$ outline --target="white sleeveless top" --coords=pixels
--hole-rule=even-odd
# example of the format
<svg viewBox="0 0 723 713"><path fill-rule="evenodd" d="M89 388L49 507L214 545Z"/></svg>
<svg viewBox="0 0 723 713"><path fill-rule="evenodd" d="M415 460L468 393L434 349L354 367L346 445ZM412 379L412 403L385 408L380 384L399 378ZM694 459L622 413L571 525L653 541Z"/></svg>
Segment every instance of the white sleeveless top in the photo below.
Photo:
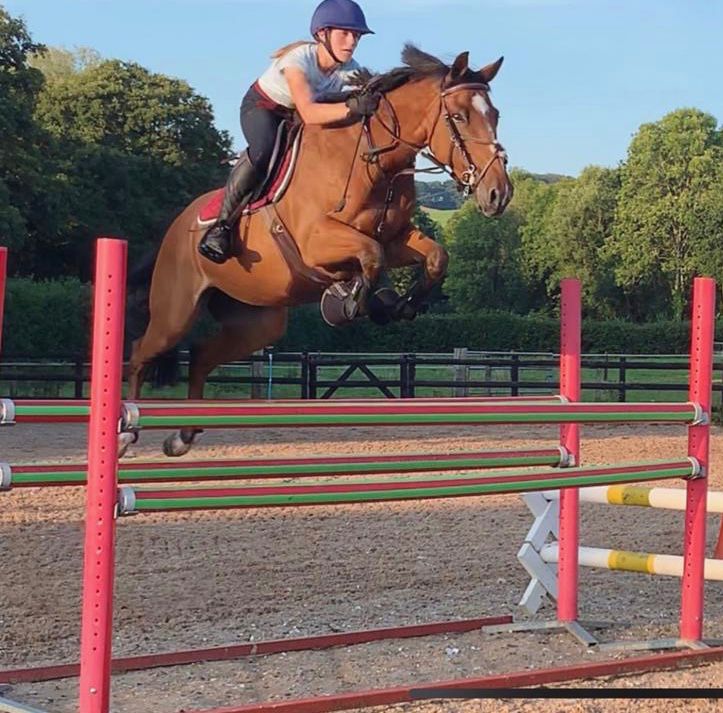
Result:
<svg viewBox="0 0 723 713"><path fill-rule="evenodd" d="M348 83L350 75L357 71L360 67L356 61L351 60L328 73L322 72L317 63L317 43L306 43L289 51L281 57L274 60L265 72L258 78L258 83L263 92L271 99L277 103L288 108L295 108L288 84L282 71L288 67L297 67L303 71L315 98L331 92L338 92L351 88Z"/></svg>

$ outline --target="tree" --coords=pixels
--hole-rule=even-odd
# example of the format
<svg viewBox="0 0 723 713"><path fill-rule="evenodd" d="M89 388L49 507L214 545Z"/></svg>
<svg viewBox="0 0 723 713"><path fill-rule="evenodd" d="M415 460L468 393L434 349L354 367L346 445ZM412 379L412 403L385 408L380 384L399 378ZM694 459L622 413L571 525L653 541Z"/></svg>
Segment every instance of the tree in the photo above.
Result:
<svg viewBox="0 0 723 713"><path fill-rule="evenodd" d="M696 109L682 109L670 113L658 122L643 125L632 140L622 172L621 188L617 202L615 228L606 246L606 253L616 261L615 273L618 283L631 293L641 289L662 294L670 299L673 316L682 319L693 274L711 274L711 267L720 270L720 240L723 233L723 195L721 191L723 164L721 132L717 130L715 118Z"/></svg>
<svg viewBox="0 0 723 713"><path fill-rule="evenodd" d="M488 219L481 215L473 201L468 201L450 221L445 230L444 242L450 253L449 273L445 285L445 292L449 294L452 305L457 311L470 312L482 309L501 309L515 311L525 311L528 305L526 292L520 269L519 236L519 218L515 211L509 211L498 219Z"/></svg>
<svg viewBox="0 0 723 713"><path fill-rule="evenodd" d="M549 259L546 281L548 296L556 295L559 291L559 282L566 277L576 277L581 280L586 311L597 317L614 317L622 300L619 289L615 285L614 272L610 258L605 257L602 250L612 233L620 181L619 170L590 166L583 170L578 178L560 183L545 220L546 239L549 243Z"/></svg>
<svg viewBox="0 0 723 713"><path fill-rule="evenodd" d="M138 64L109 60L48 84L39 101L37 115L44 127L54 136L81 143L99 145L129 154L155 157L170 165L181 166L191 163L215 168L230 151L230 138L226 132L219 132L213 125L213 114L207 99L196 94L186 82L150 72Z"/></svg>
<svg viewBox="0 0 723 713"><path fill-rule="evenodd" d="M51 83L65 80L70 76L81 72L89 68L97 66L101 63L101 56L96 50L86 47L77 47L72 51L64 48L48 47L31 55L29 59L30 66L41 71L44 76L46 83Z"/></svg>
<svg viewBox="0 0 723 713"><path fill-rule="evenodd" d="M511 177L515 190L514 197L507 211L514 211L518 220L519 246L519 268L525 282L528 295L527 301L531 308L546 311L550 305L547 287L559 261L559 256L549 236L549 218L557 193L564 181L547 182L522 171L517 170L512 172Z"/></svg>
<svg viewBox="0 0 723 713"><path fill-rule="evenodd" d="M88 248L98 234L116 234L129 239L132 259L152 248L174 216L196 196L225 182L227 170L220 160L230 152L230 137L214 128L212 111L206 99L195 94L185 82L151 73L140 66L116 61L99 62L91 49L78 54L60 50L47 53L41 65L53 75L38 100L37 117L52 139L46 159L46 171L54 177L52 216L56 226L38 232L25 258L25 273L45 277L70 274L88 278Z"/></svg>
<svg viewBox="0 0 723 713"><path fill-rule="evenodd" d="M42 74L28 65L28 59L31 54L43 50L42 45L33 42L23 21L12 17L0 5L0 243L18 249L22 246L30 229L29 217L33 211L34 197L46 193L41 146L43 142L42 134L33 118L34 108L43 83ZM11 264L15 265L15 250L11 256Z"/></svg>

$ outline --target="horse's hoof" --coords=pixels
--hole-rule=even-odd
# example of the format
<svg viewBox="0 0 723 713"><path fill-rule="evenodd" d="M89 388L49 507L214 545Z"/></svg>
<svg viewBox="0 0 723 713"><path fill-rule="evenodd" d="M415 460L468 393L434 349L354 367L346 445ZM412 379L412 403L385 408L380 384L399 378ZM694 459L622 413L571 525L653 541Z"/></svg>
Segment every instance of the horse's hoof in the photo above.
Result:
<svg viewBox="0 0 723 713"><path fill-rule="evenodd" d="M420 311L407 301L402 301L394 308L394 320L414 320Z"/></svg>
<svg viewBox="0 0 723 713"><path fill-rule="evenodd" d="M124 432L119 434L118 439L118 458L123 457L127 452L129 447L133 444L138 440L138 434L134 432Z"/></svg>
<svg viewBox="0 0 723 713"><path fill-rule="evenodd" d="M395 316L395 308L401 298L399 294L392 288L385 287L377 290L370 296L367 306L368 314L371 321L379 325L387 325Z"/></svg>
<svg viewBox="0 0 723 713"><path fill-rule="evenodd" d="M171 457L179 457L188 453L191 449L196 438L203 432L199 430L193 433L187 441L179 430L166 438L163 443L163 451L166 456Z"/></svg>

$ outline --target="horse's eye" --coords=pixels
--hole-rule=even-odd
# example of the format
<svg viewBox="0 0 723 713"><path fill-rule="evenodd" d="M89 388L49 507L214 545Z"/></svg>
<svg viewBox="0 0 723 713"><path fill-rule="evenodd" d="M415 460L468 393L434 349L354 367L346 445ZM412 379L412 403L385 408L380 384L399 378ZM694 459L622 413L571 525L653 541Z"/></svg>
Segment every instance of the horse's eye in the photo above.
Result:
<svg viewBox="0 0 723 713"><path fill-rule="evenodd" d="M456 113L452 114L452 119L457 122L461 122L462 123L466 121L466 119L464 115L460 113Z"/></svg>

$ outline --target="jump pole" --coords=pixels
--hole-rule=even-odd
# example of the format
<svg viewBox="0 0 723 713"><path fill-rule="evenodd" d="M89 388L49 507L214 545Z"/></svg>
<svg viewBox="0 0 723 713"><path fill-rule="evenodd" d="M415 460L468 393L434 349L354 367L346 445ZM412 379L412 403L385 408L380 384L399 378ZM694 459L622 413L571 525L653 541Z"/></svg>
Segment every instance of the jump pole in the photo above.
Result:
<svg viewBox="0 0 723 713"><path fill-rule="evenodd" d="M702 277L694 279L691 330L689 400L699 403L707 418L703 424L688 426L688 455L697 459L701 467L700 477L688 480L686 486L686 498L683 575L682 580L680 622L680 639L699 642L702 638L704 595L704 574L706 527L706 504L710 455L710 422L712 406L712 373L716 287L714 279Z"/></svg>
<svg viewBox="0 0 723 713"><path fill-rule="evenodd" d="M79 696L79 713L108 713L110 694L110 674L113 601L115 510L117 495L117 439L121 398L127 243L118 239L102 238L97 241L95 273L90 414L83 578Z"/></svg>
<svg viewBox="0 0 723 713"><path fill-rule="evenodd" d="M565 488L560 491L559 525L560 543L558 571L559 583L559 596L557 604L557 620L562 623L572 623L578 620L578 557L579 535L579 490L575 488ZM573 403L581 400L581 287L579 279L568 279L561 280L561 304L560 395ZM560 426L560 445L568 451L573 466L580 467L580 431L578 423L568 423Z"/></svg>

